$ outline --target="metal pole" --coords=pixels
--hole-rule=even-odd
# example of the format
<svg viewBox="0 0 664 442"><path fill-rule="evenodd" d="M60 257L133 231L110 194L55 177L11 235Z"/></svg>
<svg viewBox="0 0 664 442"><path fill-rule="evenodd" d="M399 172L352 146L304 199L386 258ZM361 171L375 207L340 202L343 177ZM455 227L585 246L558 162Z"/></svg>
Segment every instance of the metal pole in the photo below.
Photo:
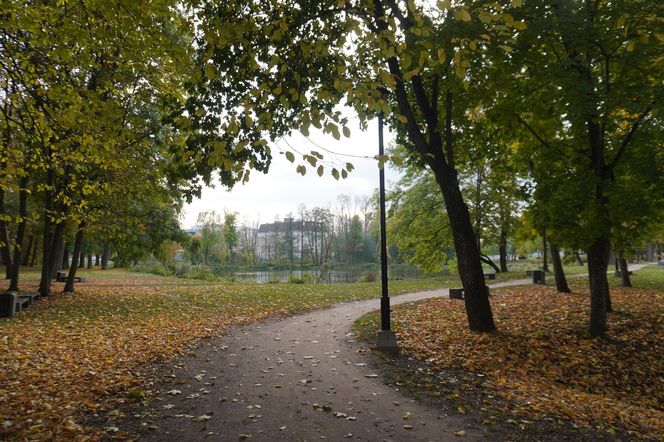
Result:
<svg viewBox="0 0 664 442"><path fill-rule="evenodd" d="M387 252L386 235L385 194L385 177L384 166L379 171L379 189L380 211L380 236L381 268L381 286L382 290L381 303L381 330L390 330L390 304L388 286ZM384 155L383 124L383 113L381 112L378 117L379 139L379 156Z"/></svg>
<svg viewBox="0 0 664 442"><path fill-rule="evenodd" d="M396 337L390 326L390 304L388 286L387 252L386 233L385 194L385 175L384 168L380 168L379 172L380 228L381 250L381 286L382 290L381 303L381 329L377 335L376 349L382 351L394 353L398 352ZM379 156L384 155L383 131L383 113L381 112L378 116L379 144Z"/></svg>

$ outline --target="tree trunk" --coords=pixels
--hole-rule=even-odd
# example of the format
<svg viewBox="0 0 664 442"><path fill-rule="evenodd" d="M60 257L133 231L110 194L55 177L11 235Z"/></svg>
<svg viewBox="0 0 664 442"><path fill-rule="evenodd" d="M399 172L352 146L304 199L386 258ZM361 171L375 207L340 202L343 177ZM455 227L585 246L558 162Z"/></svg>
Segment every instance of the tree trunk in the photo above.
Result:
<svg viewBox="0 0 664 442"><path fill-rule="evenodd" d="M82 252L81 251L78 266L80 268L84 268L85 266L85 254Z"/></svg>
<svg viewBox="0 0 664 442"><path fill-rule="evenodd" d="M474 331L487 332L494 331L495 327L488 295L488 289L485 282L475 235L468 210L460 191L456 171L452 168L442 165L434 171L436 179L443 195L449 219L456 252L460 276L464 290L464 301L470 328Z"/></svg>
<svg viewBox="0 0 664 442"><path fill-rule="evenodd" d="M49 210L50 212L50 197L47 192L45 199L44 220L42 244L42 263L41 276L39 288L39 291L42 296L48 296L50 292L51 280L50 268L51 240L51 224Z"/></svg>
<svg viewBox="0 0 664 442"><path fill-rule="evenodd" d="M110 247L108 243L106 241L103 245L102 255L101 260L101 266L102 270L107 270L108 268L108 264L110 251Z"/></svg>
<svg viewBox="0 0 664 442"><path fill-rule="evenodd" d="M23 256L22 265L24 266L28 266L30 261L30 256L33 248L36 244L34 234L30 234L28 240L28 244L24 251Z"/></svg>
<svg viewBox="0 0 664 442"><path fill-rule="evenodd" d="M578 251L575 251L574 254L575 259L576 257L577 265L582 266L584 266L584 262L580 255Z"/></svg>
<svg viewBox="0 0 664 442"><path fill-rule="evenodd" d="M87 258L87 269L92 269L93 263L93 257L91 253L88 253Z"/></svg>
<svg viewBox="0 0 664 442"><path fill-rule="evenodd" d="M95 254L95 263L94 265L96 266L100 266L100 256L97 252L97 254Z"/></svg>
<svg viewBox="0 0 664 442"><path fill-rule="evenodd" d="M35 235L34 247L33 245L32 256L30 262L30 267L34 267L35 265L38 249L39 240L37 239L40 237L36 236Z"/></svg>
<svg viewBox="0 0 664 442"><path fill-rule="evenodd" d="M27 221L27 201L28 191L27 193L28 178L26 177L20 179L19 188L19 215L20 221L18 224L14 247L14 254L12 264L11 278L9 291L19 291L19 276L22 253L22 249L25 233Z"/></svg>
<svg viewBox="0 0 664 442"><path fill-rule="evenodd" d="M558 248L555 244L551 243L550 245L551 259L554 271L554 274L557 290L560 293L570 293L571 291L569 288L564 271L561 257L560 256Z"/></svg>
<svg viewBox="0 0 664 442"><path fill-rule="evenodd" d="M618 263L619 263L621 279L622 279L622 287L632 287L631 281L629 273L628 266L626 259L624 258L624 254L622 250L619 250L617 258Z"/></svg>
<svg viewBox="0 0 664 442"><path fill-rule="evenodd" d="M64 292L74 292L74 284L79 262L80 261L79 257L82 256L81 251L84 232L85 223L81 223L78 229L76 234L74 248L71 263L68 274L63 291Z"/></svg>
<svg viewBox="0 0 664 442"><path fill-rule="evenodd" d="M51 254L49 260L51 266L49 270L51 279L55 278L57 270L62 268L61 257L62 259L64 245L63 236L65 227L64 222L60 222L55 226L51 243Z"/></svg>
<svg viewBox="0 0 664 442"><path fill-rule="evenodd" d="M52 239L52 257L50 261L51 265L50 271L51 279L55 278L56 272L60 269L62 269L62 258L64 254L64 246L65 246L63 238L64 228L64 222L61 222L55 225L54 231L54 235Z"/></svg>
<svg viewBox="0 0 664 442"><path fill-rule="evenodd" d="M507 259L507 233L505 229L501 228L500 235L499 249L500 261L500 268L501 272L508 272Z"/></svg>
<svg viewBox="0 0 664 442"><path fill-rule="evenodd" d="M655 253L655 247L653 243L649 243L647 249L647 260L648 262L652 262L654 261Z"/></svg>
<svg viewBox="0 0 664 442"><path fill-rule="evenodd" d="M546 232L544 231L542 235L543 253L543 263L542 270L547 273L550 272L550 271L548 267L548 259L547 248L548 250Z"/></svg>
<svg viewBox="0 0 664 442"><path fill-rule="evenodd" d="M607 276L608 261L610 250L610 241L606 235L601 235L587 250L590 288L590 294L591 308L589 326L589 330L592 337L605 337L607 320L607 307L609 296L609 288Z"/></svg>
<svg viewBox="0 0 664 442"><path fill-rule="evenodd" d="M69 248L69 244L70 243L66 242L63 247L63 251L62 258L59 268L61 270L66 270L69 266L69 252L70 252Z"/></svg>
<svg viewBox="0 0 664 442"><path fill-rule="evenodd" d="M6 222L2 219L0 219L0 256L5 266L5 279L11 279L12 268L11 253L10 245ZM0 213L4 213L4 190L0 189Z"/></svg>

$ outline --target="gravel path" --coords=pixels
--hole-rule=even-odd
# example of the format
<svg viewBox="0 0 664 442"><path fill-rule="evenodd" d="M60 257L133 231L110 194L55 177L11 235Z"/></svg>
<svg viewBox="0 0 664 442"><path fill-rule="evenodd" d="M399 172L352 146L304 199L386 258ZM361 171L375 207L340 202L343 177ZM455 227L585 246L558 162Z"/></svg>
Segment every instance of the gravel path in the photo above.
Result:
<svg viewBox="0 0 664 442"><path fill-rule="evenodd" d="M361 315L380 308L379 299L365 301L344 303L328 309L231 330L227 334L204 341L192 356L184 358L173 367L159 373L165 380L152 387L159 392L147 408L141 408L139 414L117 423L121 430L139 431L141 440L156 441L233 440L268 441L278 440L299 441L327 440L412 441L460 441L454 432L464 431L466 441L490 440L479 426L466 416L444 416L441 411L406 398L398 389L384 385L368 365L366 345L354 342L351 326ZM449 297L447 288L404 295L391 298L393 305L435 297ZM530 284L531 280L525 279L490 285L494 287Z"/></svg>

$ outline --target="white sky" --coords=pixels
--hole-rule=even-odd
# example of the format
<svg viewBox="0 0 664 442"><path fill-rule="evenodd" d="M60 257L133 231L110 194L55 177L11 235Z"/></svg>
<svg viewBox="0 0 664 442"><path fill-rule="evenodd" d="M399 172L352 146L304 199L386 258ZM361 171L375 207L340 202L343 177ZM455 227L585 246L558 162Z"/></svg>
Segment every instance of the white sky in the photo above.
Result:
<svg viewBox="0 0 664 442"><path fill-rule="evenodd" d="M243 185L239 183L230 191L219 185L214 188L204 188L200 198L185 206L180 222L184 228L194 227L199 212L213 210L221 214L226 210L239 213L239 225L246 221L273 222L276 216L283 218L291 211L296 219L298 206L303 203L307 208L335 206L339 194L349 195L353 201L356 196L370 196L378 186L379 170L374 156L378 154L378 138L377 119L370 121L367 131L360 130L358 119L351 119L347 126L351 129L351 137L337 141L330 135L312 131L309 139L297 134L279 142L272 146L273 160L267 175L252 170L250 181ZM309 153L312 149L324 155L325 161L334 156L321 148L343 155L337 155L335 163L341 165L350 162L355 168L346 179L335 180L330 173L332 168L326 166L325 174L321 177L317 175L316 170L307 164L307 173L303 177L295 171L296 166L301 163L301 153ZM399 178L398 172L386 167L386 183L388 187ZM295 151L296 162L291 164L279 150L290 150L291 146ZM385 127L385 149L395 139ZM369 159L346 156L347 155L369 157Z"/></svg>

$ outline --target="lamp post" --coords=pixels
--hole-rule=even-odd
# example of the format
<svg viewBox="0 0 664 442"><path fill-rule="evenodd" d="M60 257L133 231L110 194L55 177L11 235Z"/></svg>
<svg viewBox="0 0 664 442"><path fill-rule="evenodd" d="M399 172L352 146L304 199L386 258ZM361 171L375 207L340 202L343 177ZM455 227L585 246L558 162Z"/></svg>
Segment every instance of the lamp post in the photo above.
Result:
<svg viewBox="0 0 664 442"><path fill-rule="evenodd" d="M381 328L378 332L376 342L376 349L380 351L396 353L398 350L395 332L391 331L390 322L390 304L388 286L387 252L386 235L385 194L385 177L384 166L379 171L380 228L381 273L381 287L382 291L381 300ZM384 154L383 131L383 112L378 114L379 148L379 154L382 158Z"/></svg>

